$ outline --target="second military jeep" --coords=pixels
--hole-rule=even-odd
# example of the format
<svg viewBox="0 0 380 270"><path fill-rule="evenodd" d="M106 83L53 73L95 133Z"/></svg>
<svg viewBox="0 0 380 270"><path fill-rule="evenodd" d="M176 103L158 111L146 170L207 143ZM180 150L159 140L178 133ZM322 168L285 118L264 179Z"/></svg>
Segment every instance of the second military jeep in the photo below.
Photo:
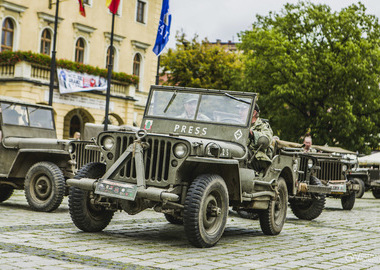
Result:
<svg viewBox="0 0 380 270"><path fill-rule="evenodd" d="M8 97L0 97L0 104L1 108L0 113L0 135L1 139L0 146L0 202L6 201L12 196L14 189L24 189L26 198L28 203L33 210L49 212L58 208L62 201L66 191L65 180L68 178L72 178L74 174L68 149L69 140L59 140L57 138L52 107L27 103L20 100Z"/></svg>
<svg viewBox="0 0 380 270"><path fill-rule="evenodd" d="M250 162L253 158L247 148L250 124L256 99L256 93L157 86L152 86L145 111L141 129L137 132L117 131L106 131L99 134L96 141L97 145L90 148L100 151L105 162L92 162L85 165L79 170L75 178L66 180L70 186L69 207L72 220L79 229L89 232L101 231L109 224L115 211L123 210L132 215L149 208L163 213L168 221L174 224L183 224L188 239L195 247L210 247L218 242L225 229L229 207L240 210L258 213L262 231L268 235L276 235L281 231L285 221L289 194L297 194L295 181L298 170L298 157L291 155L274 155L270 166L262 171L252 170ZM258 143L262 149L269 147L269 142L266 137L258 138Z"/></svg>

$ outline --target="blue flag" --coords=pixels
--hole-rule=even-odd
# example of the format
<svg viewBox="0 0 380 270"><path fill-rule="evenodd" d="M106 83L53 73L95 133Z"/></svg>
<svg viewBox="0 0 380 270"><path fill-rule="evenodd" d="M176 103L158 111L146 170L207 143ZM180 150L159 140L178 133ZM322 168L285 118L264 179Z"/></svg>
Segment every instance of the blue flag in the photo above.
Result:
<svg viewBox="0 0 380 270"><path fill-rule="evenodd" d="M157 35L155 44L153 50L153 51L157 56L161 54L162 51L168 42L169 40L171 21L171 16L169 8L169 0L163 0L161 13L160 18Z"/></svg>

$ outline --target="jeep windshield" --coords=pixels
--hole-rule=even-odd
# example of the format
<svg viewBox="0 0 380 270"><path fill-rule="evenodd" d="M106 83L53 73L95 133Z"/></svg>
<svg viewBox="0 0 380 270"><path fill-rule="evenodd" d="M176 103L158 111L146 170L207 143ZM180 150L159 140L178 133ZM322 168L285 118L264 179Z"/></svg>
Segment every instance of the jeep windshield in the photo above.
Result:
<svg viewBox="0 0 380 270"><path fill-rule="evenodd" d="M208 123L212 123L229 124L246 126L248 122L249 114L252 101L252 97L229 95L222 93L198 93L174 91L154 90L152 94L150 102L148 106L147 116L173 119L177 120L196 121Z"/></svg>
<svg viewBox="0 0 380 270"><path fill-rule="evenodd" d="M27 106L19 104L1 103L2 119L4 124L20 126L26 126L42 128L47 129L54 129L53 116L51 110L38 107L31 106Z"/></svg>

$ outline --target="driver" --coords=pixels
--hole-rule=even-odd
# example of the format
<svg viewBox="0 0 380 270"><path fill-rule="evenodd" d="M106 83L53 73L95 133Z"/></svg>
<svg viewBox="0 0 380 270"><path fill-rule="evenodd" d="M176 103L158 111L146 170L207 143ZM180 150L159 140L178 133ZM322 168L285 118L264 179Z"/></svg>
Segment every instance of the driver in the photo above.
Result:
<svg viewBox="0 0 380 270"><path fill-rule="evenodd" d="M263 136L268 139L268 143L272 142L273 132L268 122L262 120L259 116L260 110L258 105L256 102L254 109L251 122L251 126L250 130L248 147L252 156L255 152L256 154L253 159L251 164L254 170L259 171L265 170L272 162L269 156L271 151L269 145L265 148L262 147L259 149L258 139Z"/></svg>

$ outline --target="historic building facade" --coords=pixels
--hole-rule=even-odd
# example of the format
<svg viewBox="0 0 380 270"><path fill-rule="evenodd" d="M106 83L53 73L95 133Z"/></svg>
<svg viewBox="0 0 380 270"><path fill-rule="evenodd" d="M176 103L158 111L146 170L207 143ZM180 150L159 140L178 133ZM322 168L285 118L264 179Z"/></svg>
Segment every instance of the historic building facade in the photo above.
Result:
<svg viewBox="0 0 380 270"><path fill-rule="evenodd" d="M113 80L111 88L110 113L110 120L112 124L140 125L149 87L155 83L157 64L157 56L151 51L154 45L161 8L162 0L122 0L115 18L113 70L117 72L136 75L140 79L137 85L127 84ZM60 0L57 36L56 55L57 59L64 59L105 69L109 60L112 15L106 6L106 0L84 0L86 17L79 14L79 5L77 0ZM56 0L0 0L0 21L2 26L1 51L30 51L36 53L51 55L53 41ZM53 98L53 107L55 112L58 137L63 138L71 137L75 131L82 131L86 122L96 123L100 124L104 122L105 92L97 91L60 94L59 90L55 88ZM10 96L36 103L47 104L49 96L49 82L50 78L49 69L33 63L23 61L13 64L0 63L0 95Z"/></svg>

